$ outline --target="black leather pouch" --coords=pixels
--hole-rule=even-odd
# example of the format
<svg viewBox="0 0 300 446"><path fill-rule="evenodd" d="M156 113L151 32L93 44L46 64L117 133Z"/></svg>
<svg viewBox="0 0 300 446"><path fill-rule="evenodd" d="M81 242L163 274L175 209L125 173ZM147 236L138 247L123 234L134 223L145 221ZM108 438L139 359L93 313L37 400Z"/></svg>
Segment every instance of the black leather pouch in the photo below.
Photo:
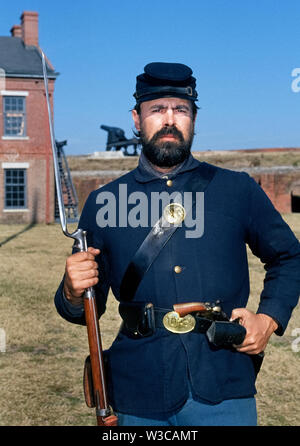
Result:
<svg viewBox="0 0 300 446"><path fill-rule="evenodd" d="M145 337L153 335L155 331L155 327L154 308L152 303L146 302L121 302L119 305L119 313L123 321L123 326L122 331L126 330L134 337L138 338Z"/></svg>
<svg viewBox="0 0 300 446"><path fill-rule="evenodd" d="M234 322L213 321L206 333L209 341L214 345L218 347L232 347L232 345L240 345L243 341L246 335L246 330L243 326L238 323Z"/></svg>

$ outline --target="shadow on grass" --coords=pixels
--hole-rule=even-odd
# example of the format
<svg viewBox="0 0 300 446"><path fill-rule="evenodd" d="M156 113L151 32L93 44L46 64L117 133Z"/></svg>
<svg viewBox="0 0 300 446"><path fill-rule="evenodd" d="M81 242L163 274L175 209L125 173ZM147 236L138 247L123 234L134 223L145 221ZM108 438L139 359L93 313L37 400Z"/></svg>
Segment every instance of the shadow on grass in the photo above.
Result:
<svg viewBox="0 0 300 446"><path fill-rule="evenodd" d="M0 241L0 247L1 247L7 243L21 235L30 230L37 224L37 211L38 205L37 200L38 202L37 196L35 193L33 200L33 208L32 212L31 221L26 227L14 234L8 237L2 241Z"/></svg>
<svg viewBox="0 0 300 446"><path fill-rule="evenodd" d="M21 235L26 232L33 228L36 224L37 223L30 223L24 228L20 231L8 237L4 240L0 242L0 247L1 247L7 243Z"/></svg>

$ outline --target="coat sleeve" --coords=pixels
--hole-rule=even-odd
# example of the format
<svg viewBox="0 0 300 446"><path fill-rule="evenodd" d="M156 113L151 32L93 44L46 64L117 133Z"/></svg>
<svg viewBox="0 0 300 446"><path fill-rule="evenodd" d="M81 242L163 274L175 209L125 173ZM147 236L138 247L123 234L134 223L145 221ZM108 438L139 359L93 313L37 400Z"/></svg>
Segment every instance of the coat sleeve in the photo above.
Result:
<svg viewBox="0 0 300 446"><path fill-rule="evenodd" d="M279 335L283 335L294 308L298 303L300 291L300 245L298 240L292 231L260 186L250 177L250 184L249 209L249 216L247 234L247 242L251 250L262 262L266 271L264 282L264 286L260 298L259 306L257 312L266 314L272 317L280 325L275 333Z"/></svg>
<svg viewBox="0 0 300 446"><path fill-rule="evenodd" d="M87 231L87 245L101 250L100 254L94 259L98 262L99 280L98 284L94 287L96 298L97 308L99 317L105 312L107 299L110 286L109 277L109 266L103 241L99 233L99 229L96 224L95 209L95 199L93 191L88 198L83 209L79 222L78 227ZM84 306L75 306L66 299L63 292L64 276L56 292L54 300L55 305L58 312L63 318L70 322L82 325L85 325ZM73 247L73 253L76 251Z"/></svg>

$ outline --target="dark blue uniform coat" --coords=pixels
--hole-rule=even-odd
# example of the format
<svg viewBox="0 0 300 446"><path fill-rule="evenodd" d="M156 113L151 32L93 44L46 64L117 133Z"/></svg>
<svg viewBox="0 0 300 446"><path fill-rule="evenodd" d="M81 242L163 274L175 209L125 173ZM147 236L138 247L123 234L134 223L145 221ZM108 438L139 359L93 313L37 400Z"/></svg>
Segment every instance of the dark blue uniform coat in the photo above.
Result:
<svg viewBox="0 0 300 446"><path fill-rule="evenodd" d="M248 174L217 168L216 173L204 193L204 234L198 238L186 238L184 225L178 229L160 253L142 280L135 296L136 301L152 302L156 307L172 309L173 303L197 301L213 302L219 299L223 309L229 316L234 308L246 307L249 295L249 279L246 246L265 264L266 274L258 311L274 318L280 324L276 334L283 335L293 309L297 303L300 290L300 244L261 188ZM254 368L250 356L230 349L216 348L209 343L205 335L192 332L180 335L172 333L164 329L158 329L153 336L141 339L131 339L120 333L106 354L110 373L109 392L110 402L115 410L135 415L163 417L179 410L188 397L190 383L194 399L211 404L227 399L253 396L256 392ZM103 204L97 204L98 193L112 192L116 198L118 223L118 208L119 184L127 185L128 195L138 190L150 196L151 192L180 191L183 183L194 175L200 163L191 156L182 169L174 175L172 186L168 186L165 179L155 177L140 164L136 169L90 194L81 216L79 226L88 231L88 245L102 249L98 259L99 267L99 283L96 287L98 309L100 314L104 313L109 287L118 300L121 281L127 266L151 228L147 227L111 227L99 228L96 220L97 212ZM83 310L69 304L63 296L61 283L55 298L56 307L61 316L73 323L85 324ZM174 272L175 264L181 267L181 273ZM128 204L128 212L135 206Z"/></svg>

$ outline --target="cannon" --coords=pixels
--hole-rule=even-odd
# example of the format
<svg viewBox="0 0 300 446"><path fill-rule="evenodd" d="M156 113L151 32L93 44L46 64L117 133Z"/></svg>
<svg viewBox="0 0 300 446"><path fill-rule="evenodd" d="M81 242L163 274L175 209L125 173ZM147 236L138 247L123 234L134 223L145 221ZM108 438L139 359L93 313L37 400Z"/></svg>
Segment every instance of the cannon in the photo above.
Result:
<svg viewBox="0 0 300 446"><path fill-rule="evenodd" d="M121 128L108 126L106 125L101 125L100 128L108 132L106 147L106 151L110 151L114 148L118 151L124 148L124 155L129 156L138 156L137 149L140 143L138 138L134 138L130 139L126 138L125 133ZM133 153L130 154L127 149L129 146L133 146Z"/></svg>

